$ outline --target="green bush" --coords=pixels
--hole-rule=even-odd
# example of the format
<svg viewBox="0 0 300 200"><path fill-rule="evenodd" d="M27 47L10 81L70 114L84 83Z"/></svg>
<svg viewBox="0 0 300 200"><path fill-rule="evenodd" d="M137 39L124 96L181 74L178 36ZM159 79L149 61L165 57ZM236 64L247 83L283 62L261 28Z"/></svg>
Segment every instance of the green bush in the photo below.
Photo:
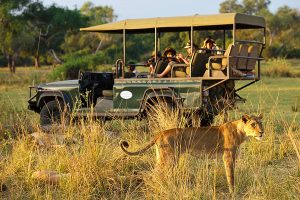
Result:
<svg viewBox="0 0 300 200"><path fill-rule="evenodd" d="M282 58L275 58L277 59L272 59L268 60L266 64L262 70L261 74L268 77L294 77L293 73L291 71L290 67L291 65L286 59Z"/></svg>
<svg viewBox="0 0 300 200"><path fill-rule="evenodd" d="M77 52L77 53L70 55L64 57L66 61L63 64L56 68L54 70L50 75L51 80L73 79L74 79L78 78L78 74L79 70L84 71L88 71L95 70L97 66L101 63L103 63L104 57L105 56L101 53L91 55L91 54L88 55L83 52Z"/></svg>

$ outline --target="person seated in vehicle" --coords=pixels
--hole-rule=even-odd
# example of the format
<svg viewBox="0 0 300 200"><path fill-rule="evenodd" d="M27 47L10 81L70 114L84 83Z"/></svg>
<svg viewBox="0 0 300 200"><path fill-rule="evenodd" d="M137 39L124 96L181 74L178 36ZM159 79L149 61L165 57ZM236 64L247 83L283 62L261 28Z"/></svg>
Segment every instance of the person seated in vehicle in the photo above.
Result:
<svg viewBox="0 0 300 200"><path fill-rule="evenodd" d="M136 67L134 65L130 65L133 63L130 63L127 68L128 71L126 72L125 73L124 77L127 78L132 78L136 77L136 72L137 74Z"/></svg>
<svg viewBox="0 0 300 200"><path fill-rule="evenodd" d="M221 49L216 45L216 44L214 40L209 36L204 40L203 45L198 52L202 55L198 55L199 57L198 65L202 67L199 68L198 66L198 69L194 69L194 71L198 71L196 73L197 75L195 76L201 76L205 73L206 69L206 65L208 62L210 56L213 56L222 53L221 51L217 51ZM221 62L220 58L213 61L216 63L217 63ZM193 69L192 70L193 72Z"/></svg>
<svg viewBox="0 0 300 200"><path fill-rule="evenodd" d="M214 40L209 36L210 37L208 37L204 40L203 45L201 48L200 53L208 54L213 55L219 54L218 49L219 51L219 47L216 44Z"/></svg>
<svg viewBox="0 0 300 200"><path fill-rule="evenodd" d="M162 78L163 77L169 77L170 75L171 70L174 65L177 64L178 64L178 60L176 58L176 50L170 47L166 48L163 54L163 56L166 62L168 62L168 64L162 73L156 75L156 77Z"/></svg>
<svg viewBox="0 0 300 200"><path fill-rule="evenodd" d="M186 57L182 57L184 56L180 53L177 55L177 59L181 62L187 64L185 65L189 65L192 57L193 53L197 51L198 47L197 45L193 44L193 49L191 43L189 42L191 41L187 42L187 43L184 48L185 48L187 52L187 56Z"/></svg>
<svg viewBox="0 0 300 200"><path fill-rule="evenodd" d="M153 51L151 56L148 60L146 64L148 67L149 65L149 70L150 74L153 74L154 73L154 69L156 65L156 61L160 61L158 60L162 59L162 56L160 51L157 51L156 60L155 62L155 51Z"/></svg>

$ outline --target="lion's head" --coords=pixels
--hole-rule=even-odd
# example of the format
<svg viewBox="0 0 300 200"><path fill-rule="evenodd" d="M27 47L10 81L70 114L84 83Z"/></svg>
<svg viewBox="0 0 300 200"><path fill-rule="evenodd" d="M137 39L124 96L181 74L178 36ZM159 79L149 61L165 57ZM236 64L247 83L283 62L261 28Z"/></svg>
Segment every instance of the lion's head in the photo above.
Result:
<svg viewBox="0 0 300 200"><path fill-rule="evenodd" d="M244 124L244 131L248 137L254 137L258 140L261 140L264 132L264 128L262 122L262 114L261 114L258 116L250 116L245 114L245 115L242 116L242 120Z"/></svg>

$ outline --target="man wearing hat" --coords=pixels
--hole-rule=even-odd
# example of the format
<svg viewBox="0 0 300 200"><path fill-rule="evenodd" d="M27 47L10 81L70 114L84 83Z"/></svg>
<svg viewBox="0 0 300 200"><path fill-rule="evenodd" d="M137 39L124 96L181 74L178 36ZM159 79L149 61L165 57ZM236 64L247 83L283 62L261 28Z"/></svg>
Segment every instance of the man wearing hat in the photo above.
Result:
<svg viewBox="0 0 300 200"><path fill-rule="evenodd" d="M181 53L179 55L178 53L177 59L181 62L183 62L187 65L189 65L191 57L192 57L193 53L194 52L198 49L197 45L193 44L193 50L190 42L191 41L187 42L184 48L185 48L187 52L187 57L186 55L185 59Z"/></svg>

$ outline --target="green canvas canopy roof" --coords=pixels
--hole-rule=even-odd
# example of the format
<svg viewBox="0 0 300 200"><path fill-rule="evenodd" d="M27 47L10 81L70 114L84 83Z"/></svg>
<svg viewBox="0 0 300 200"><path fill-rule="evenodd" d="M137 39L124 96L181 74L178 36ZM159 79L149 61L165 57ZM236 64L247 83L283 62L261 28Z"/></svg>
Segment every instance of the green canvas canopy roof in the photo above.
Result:
<svg viewBox="0 0 300 200"><path fill-rule="evenodd" d="M161 17L155 18L135 19L131 19L109 23L80 29L82 31L87 31L109 33L121 33L124 29L128 32L153 32L156 27L159 30L165 31L184 30L190 30L191 25L195 30L200 29L210 30L217 29L232 29L234 23L237 29L250 28L265 28L265 19L262 17L256 16L237 13L224 13L226 14L206 15L183 16L175 17Z"/></svg>

